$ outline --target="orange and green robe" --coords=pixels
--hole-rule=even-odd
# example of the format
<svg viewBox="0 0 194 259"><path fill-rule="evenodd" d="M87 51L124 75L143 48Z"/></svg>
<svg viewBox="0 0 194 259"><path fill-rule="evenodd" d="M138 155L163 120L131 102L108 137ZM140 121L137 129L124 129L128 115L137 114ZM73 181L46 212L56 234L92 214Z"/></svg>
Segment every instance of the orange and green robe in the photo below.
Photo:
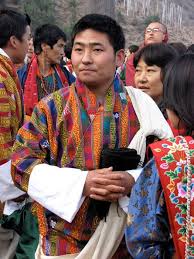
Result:
<svg viewBox="0 0 194 259"><path fill-rule="evenodd" d="M62 168L77 168L86 171L99 168L100 154L103 146L116 147L127 147L136 133L139 129L139 123L130 99L125 89L116 76L114 81L114 85L108 90L103 104L98 103L94 94L88 90L85 85L78 81L69 88L63 88L56 92L41 100L35 108L30 121L23 126L18 133L14 148L14 154L12 158L12 175L16 185L23 190L28 192L30 177L33 170L34 166L44 163ZM32 208L33 213L38 216L39 226L39 231L43 238L43 253L46 255L60 255L77 253L81 251L87 243L96 229L100 220L97 216L91 204L90 198L86 198L71 223L69 223L36 202L33 203ZM55 171L53 166L53 178L56 177Z"/></svg>

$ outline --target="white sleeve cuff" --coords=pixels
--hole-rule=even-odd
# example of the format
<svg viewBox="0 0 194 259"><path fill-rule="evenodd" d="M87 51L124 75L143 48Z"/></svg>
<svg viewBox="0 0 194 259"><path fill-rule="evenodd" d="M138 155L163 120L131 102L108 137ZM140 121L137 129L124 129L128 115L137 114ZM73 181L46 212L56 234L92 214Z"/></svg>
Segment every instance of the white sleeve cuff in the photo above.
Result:
<svg viewBox="0 0 194 259"><path fill-rule="evenodd" d="M34 167L30 176L28 189L28 193L30 197L41 204L42 206L51 211L63 219L71 223L82 204L85 198L82 194L86 178L88 172L73 168L60 168L56 166L52 166L47 164L41 164Z"/></svg>
<svg viewBox="0 0 194 259"><path fill-rule="evenodd" d="M11 162L9 159L9 161L1 165L0 166L0 201L3 202L8 201L6 200L11 200L20 196L26 193L20 190L20 189L15 186L11 176Z"/></svg>
<svg viewBox="0 0 194 259"><path fill-rule="evenodd" d="M132 177L133 175L133 177L135 181L136 182L140 174L141 174L142 168L137 168L139 169L127 170L127 171Z"/></svg>
<svg viewBox="0 0 194 259"><path fill-rule="evenodd" d="M125 196L123 197L118 200L119 204L119 205L123 210L126 213L128 213L128 209L129 199L127 196ZM127 170L127 172L131 175L132 175L135 181L136 182L142 170L142 168L137 168L139 169Z"/></svg>

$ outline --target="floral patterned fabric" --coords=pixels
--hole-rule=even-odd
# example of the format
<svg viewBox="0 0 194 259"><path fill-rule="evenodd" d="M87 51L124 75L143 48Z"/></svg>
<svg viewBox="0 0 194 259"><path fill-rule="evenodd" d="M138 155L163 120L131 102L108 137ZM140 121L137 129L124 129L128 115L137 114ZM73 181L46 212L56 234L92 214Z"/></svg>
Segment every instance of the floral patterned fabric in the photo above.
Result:
<svg viewBox="0 0 194 259"><path fill-rule="evenodd" d="M144 167L144 168L133 189L130 198L128 209L127 227L125 232L126 242L129 251L133 258L137 259L148 258L155 258L159 259L164 257L165 251L168 256L172 253L173 248L169 233L169 226L167 216L166 208L164 200L164 196L160 182L160 181L154 158Z"/></svg>
<svg viewBox="0 0 194 259"><path fill-rule="evenodd" d="M128 224L126 231L126 238L128 249L134 258L163 258L166 253L166 258L170 258L169 254L172 247L169 242L172 234L176 252L177 258L185 258L186 228L187 196L187 181L188 167L191 171L191 203L189 234L189 245L188 258L193 258L194 254L194 208L193 204L194 190L194 140L190 137L186 137L189 148L190 166L188 166L187 158L185 150L185 144L182 136L158 142L151 145L154 157L144 168L132 192L129 205Z"/></svg>

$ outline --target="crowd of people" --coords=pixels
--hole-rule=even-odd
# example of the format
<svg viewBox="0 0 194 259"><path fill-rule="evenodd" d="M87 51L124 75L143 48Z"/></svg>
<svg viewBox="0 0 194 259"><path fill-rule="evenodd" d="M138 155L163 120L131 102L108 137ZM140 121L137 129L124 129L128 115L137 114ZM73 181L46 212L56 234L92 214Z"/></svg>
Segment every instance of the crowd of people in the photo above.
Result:
<svg viewBox="0 0 194 259"><path fill-rule="evenodd" d="M62 258L93 259L162 258L184 259L194 258L194 93L194 51L193 44L187 48L182 42L169 42L167 26L157 21L151 22L144 30L144 42L138 45L133 44L125 51L125 38L121 26L113 19L105 15L89 14L82 17L74 26L68 44L66 34L57 25L45 24L38 27L32 36L29 16L10 10L0 10L0 243L0 259L31 259Z"/></svg>

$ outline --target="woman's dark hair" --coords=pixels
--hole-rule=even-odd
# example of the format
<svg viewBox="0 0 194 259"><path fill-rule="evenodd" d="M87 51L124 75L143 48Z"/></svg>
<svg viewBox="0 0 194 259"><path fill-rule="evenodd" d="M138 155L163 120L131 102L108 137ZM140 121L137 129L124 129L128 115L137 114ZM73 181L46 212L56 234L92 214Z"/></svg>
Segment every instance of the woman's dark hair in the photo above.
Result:
<svg viewBox="0 0 194 259"><path fill-rule="evenodd" d="M86 30L89 29L103 33L105 33L108 37L110 42L114 49L115 53L120 49L124 49L125 45L125 39L123 31L121 27L115 20L108 16L99 14L88 14L81 18L75 25L72 32L71 41L72 47L76 35L81 32Z"/></svg>
<svg viewBox="0 0 194 259"><path fill-rule="evenodd" d="M192 44L188 47L187 52L194 53L194 44Z"/></svg>
<svg viewBox="0 0 194 259"><path fill-rule="evenodd" d="M59 39L63 39L66 43L66 35L58 26L50 24L45 24L40 26L35 30L34 39L33 37L34 43L34 49L36 54L40 54L42 51L41 44L44 43L48 44L51 48L56 44Z"/></svg>
<svg viewBox="0 0 194 259"><path fill-rule="evenodd" d="M167 65L168 64L175 58L177 57L177 54L173 47L166 43L155 43L147 45L146 46L142 48L135 54L134 61L134 67L136 68L140 59L143 59L145 63L149 66L151 66L155 65L161 68L162 74L163 75L164 74L164 70Z"/></svg>
<svg viewBox="0 0 194 259"><path fill-rule="evenodd" d="M65 55L68 59L71 59L71 54L72 50L71 43L68 41L66 44L64 49Z"/></svg>
<svg viewBox="0 0 194 259"><path fill-rule="evenodd" d="M164 94L163 98L165 107L174 111L178 116L182 120L183 120L188 130L194 130L194 53L189 53L183 55L179 57L171 63L166 72L163 85L164 85Z"/></svg>
<svg viewBox="0 0 194 259"><path fill-rule="evenodd" d="M187 47L181 42L172 42L168 44L170 45L176 50L178 55L182 55L186 53L187 49Z"/></svg>
<svg viewBox="0 0 194 259"><path fill-rule="evenodd" d="M11 36L15 36L18 40L22 41L22 38L26 31L26 27L29 25L31 21L29 16L27 14L23 14L16 12L12 10L0 10L0 48L2 48L6 46Z"/></svg>

